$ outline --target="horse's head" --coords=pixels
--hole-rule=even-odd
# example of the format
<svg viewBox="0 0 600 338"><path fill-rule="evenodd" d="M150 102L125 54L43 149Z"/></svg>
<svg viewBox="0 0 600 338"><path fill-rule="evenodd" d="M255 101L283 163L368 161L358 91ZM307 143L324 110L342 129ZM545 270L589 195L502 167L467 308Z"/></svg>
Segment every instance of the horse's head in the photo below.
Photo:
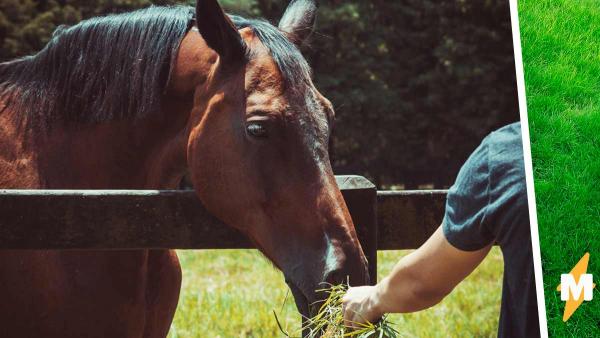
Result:
<svg viewBox="0 0 600 338"><path fill-rule="evenodd" d="M203 0L197 2L196 17L199 34L193 31L183 40L177 60L174 77L193 81L194 102L188 145L188 162L194 187L206 208L223 221L247 234L264 254L283 272L293 292L300 312L309 315L309 304L319 298L315 290L323 287L323 282L340 283L349 278L351 284L368 284L367 264L355 232L353 223L334 177L328 155L328 145L334 113L331 103L315 88L310 76L310 70L298 47L311 32L315 17L316 6L313 1L297 0L291 2L277 28L266 22L226 16L215 0Z"/></svg>

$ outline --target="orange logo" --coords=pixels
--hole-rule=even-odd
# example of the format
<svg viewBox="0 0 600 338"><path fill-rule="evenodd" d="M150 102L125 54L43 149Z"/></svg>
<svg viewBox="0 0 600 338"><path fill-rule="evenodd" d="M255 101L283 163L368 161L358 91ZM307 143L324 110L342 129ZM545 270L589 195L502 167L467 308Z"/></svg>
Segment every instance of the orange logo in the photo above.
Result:
<svg viewBox="0 0 600 338"><path fill-rule="evenodd" d="M561 300L566 302L563 317L563 322L566 322L584 301L590 301L593 297L593 288L596 286L593 282L593 275L586 273L588 266L590 254L586 253L574 267L569 274L561 274L561 284L558 285L557 290L561 292Z"/></svg>

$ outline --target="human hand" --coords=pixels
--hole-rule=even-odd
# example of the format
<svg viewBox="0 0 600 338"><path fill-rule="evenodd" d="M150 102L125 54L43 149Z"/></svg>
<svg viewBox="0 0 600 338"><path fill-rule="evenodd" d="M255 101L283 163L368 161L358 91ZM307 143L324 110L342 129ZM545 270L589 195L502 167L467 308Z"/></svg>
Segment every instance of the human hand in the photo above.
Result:
<svg viewBox="0 0 600 338"><path fill-rule="evenodd" d="M383 313L380 309L380 304L377 286L362 286L360 287L350 287L342 298L344 322L345 326L351 328L360 328L360 324L364 324L368 322L373 323L377 321L382 317Z"/></svg>

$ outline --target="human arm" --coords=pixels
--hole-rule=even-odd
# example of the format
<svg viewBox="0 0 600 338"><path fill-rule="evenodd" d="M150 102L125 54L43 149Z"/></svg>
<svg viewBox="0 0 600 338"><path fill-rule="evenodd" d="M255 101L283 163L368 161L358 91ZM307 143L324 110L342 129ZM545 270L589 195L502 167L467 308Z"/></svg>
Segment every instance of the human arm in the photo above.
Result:
<svg viewBox="0 0 600 338"><path fill-rule="evenodd" d="M352 324L377 321L384 313L400 313L413 312L425 309L438 303L478 266L488 253L491 247L492 243L479 250L471 251L465 251L457 249L448 242L440 226L431 237L419 248L399 261L394 268L392 272L375 286L351 287L343 298L345 322L349 326L357 326Z"/></svg>

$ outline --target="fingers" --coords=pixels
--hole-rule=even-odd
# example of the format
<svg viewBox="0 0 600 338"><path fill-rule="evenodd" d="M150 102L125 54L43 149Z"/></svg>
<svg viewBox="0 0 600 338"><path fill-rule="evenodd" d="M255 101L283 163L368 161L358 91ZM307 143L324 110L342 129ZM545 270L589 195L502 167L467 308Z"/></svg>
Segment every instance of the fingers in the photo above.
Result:
<svg viewBox="0 0 600 338"><path fill-rule="evenodd" d="M344 326L350 328L352 327L351 322L352 324L352 315L353 311L350 311L348 302L349 304L348 292L343 296L342 301L342 310L344 321Z"/></svg>
<svg viewBox="0 0 600 338"><path fill-rule="evenodd" d="M346 293L342 299L342 313L344 317L344 326L349 327L350 321L351 320L350 315L350 311L348 311L348 293Z"/></svg>
<svg viewBox="0 0 600 338"><path fill-rule="evenodd" d="M344 326L346 327L350 327L349 325L351 320L350 316L346 303L346 299L344 298L342 298L342 310L344 322Z"/></svg>
<svg viewBox="0 0 600 338"><path fill-rule="evenodd" d="M378 299L376 295L376 288L372 286L362 286L360 287L352 287L348 289L346 293L342 298L342 308L344 321L344 325L349 328L358 329L364 327L364 324L373 323L380 319L383 314L378 311Z"/></svg>
<svg viewBox="0 0 600 338"><path fill-rule="evenodd" d="M347 292L342 299L342 309L344 321L344 325L349 328L360 328L360 324L366 323L366 321L361 314L362 310L362 295L358 294L352 287Z"/></svg>
<svg viewBox="0 0 600 338"><path fill-rule="evenodd" d="M343 309L344 313L344 326L348 328L357 328L355 318L355 312L352 310L347 309L349 308L345 308Z"/></svg>

